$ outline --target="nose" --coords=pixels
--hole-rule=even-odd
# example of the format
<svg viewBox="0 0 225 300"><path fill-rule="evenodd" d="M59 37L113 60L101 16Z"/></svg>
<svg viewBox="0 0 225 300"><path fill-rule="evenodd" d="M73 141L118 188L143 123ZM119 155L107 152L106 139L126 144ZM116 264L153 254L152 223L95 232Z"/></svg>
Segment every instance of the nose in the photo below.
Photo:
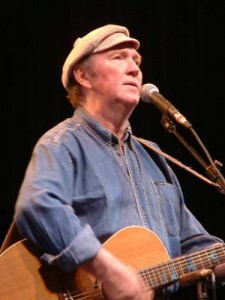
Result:
<svg viewBox="0 0 225 300"><path fill-rule="evenodd" d="M134 61L131 57L129 60L127 71L128 69L128 73L132 75L132 76L136 76L141 72L140 67L137 63L138 62Z"/></svg>

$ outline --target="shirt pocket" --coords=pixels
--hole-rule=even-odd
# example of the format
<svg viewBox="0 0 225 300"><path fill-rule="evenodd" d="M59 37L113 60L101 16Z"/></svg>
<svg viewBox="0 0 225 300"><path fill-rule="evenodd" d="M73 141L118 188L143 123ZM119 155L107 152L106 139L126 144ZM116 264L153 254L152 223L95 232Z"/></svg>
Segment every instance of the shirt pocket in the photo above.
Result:
<svg viewBox="0 0 225 300"><path fill-rule="evenodd" d="M167 183L159 182L154 182L154 184L156 192L157 206L159 215L159 217L164 224L165 227L168 233L172 236L178 235L180 231L180 202L179 189L175 186Z"/></svg>

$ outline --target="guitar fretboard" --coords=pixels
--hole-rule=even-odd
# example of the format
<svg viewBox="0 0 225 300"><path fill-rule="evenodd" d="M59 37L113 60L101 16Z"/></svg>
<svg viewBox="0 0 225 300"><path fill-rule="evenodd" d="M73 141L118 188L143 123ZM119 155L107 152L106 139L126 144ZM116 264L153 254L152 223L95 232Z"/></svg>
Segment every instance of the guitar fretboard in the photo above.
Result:
<svg viewBox="0 0 225 300"><path fill-rule="evenodd" d="M145 268L139 271L139 273L144 281L152 288L159 288L176 281L183 275L190 273L194 271L205 269L210 269L220 264L225 261L225 244L218 244L217 246L208 248L202 251L187 255L164 262L161 263L149 268Z"/></svg>

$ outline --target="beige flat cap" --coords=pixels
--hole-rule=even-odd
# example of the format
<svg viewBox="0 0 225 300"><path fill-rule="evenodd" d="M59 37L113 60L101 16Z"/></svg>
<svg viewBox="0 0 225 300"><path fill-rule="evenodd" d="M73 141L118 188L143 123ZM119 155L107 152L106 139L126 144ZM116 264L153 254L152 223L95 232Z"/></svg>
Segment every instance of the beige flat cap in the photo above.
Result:
<svg viewBox="0 0 225 300"><path fill-rule="evenodd" d="M74 43L73 48L66 59L62 71L62 82L64 87L68 90L70 85L70 78L73 71L74 66L83 58L89 56L90 54L106 50L112 48L112 47L125 42L131 42L136 50L138 49L140 45L139 41L135 39L130 37L129 32L127 28L122 26L111 24L109 24L102 27L96 29L90 32L82 38L78 38Z"/></svg>

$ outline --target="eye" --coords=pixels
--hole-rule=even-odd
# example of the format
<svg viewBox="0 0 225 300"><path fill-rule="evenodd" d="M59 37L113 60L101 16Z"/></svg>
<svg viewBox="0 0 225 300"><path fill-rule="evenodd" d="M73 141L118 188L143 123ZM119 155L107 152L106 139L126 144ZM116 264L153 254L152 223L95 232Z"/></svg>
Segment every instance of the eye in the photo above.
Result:
<svg viewBox="0 0 225 300"><path fill-rule="evenodd" d="M122 59L122 55L121 54L117 54L113 56L113 59L117 59L118 60Z"/></svg>
<svg viewBox="0 0 225 300"><path fill-rule="evenodd" d="M140 67L141 63L141 58L138 57L133 59L137 66Z"/></svg>
<svg viewBox="0 0 225 300"><path fill-rule="evenodd" d="M140 61L138 60L134 60L134 61L138 67L139 65L140 67Z"/></svg>

